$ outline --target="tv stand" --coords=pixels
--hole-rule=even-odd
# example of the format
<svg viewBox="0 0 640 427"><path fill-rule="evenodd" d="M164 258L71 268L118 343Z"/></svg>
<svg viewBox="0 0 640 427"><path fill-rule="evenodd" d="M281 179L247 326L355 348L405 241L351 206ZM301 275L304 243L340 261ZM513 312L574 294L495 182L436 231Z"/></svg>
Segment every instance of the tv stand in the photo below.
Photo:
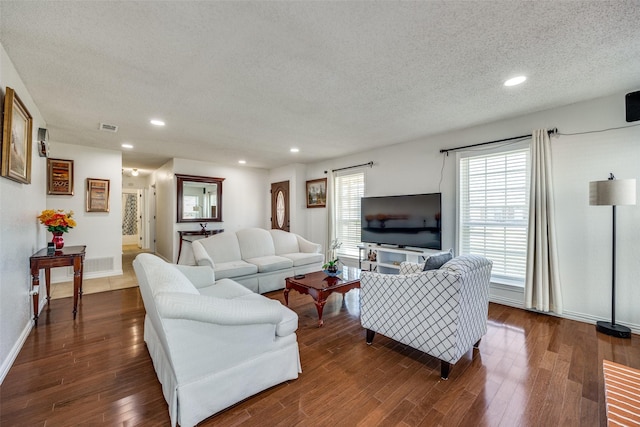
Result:
<svg viewBox="0 0 640 427"><path fill-rule="evenodd" d="M398 274L401 262L412 262L417 263L424 262L430 254L441 252L437 250L416 248L396 247L389 247L378 244L364 243L365 254L365 258L362 262L362 270L375 271L386 274ZM375 262L369 259L369 253L375 254Z"/></svg>

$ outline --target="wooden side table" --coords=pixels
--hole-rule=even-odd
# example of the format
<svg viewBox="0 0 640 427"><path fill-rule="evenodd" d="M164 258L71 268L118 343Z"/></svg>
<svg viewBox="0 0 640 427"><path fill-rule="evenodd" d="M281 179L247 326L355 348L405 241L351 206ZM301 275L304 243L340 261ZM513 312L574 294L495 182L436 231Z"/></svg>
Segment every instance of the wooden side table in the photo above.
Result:
<svg viewBox="0 0 640 427"><path fill-rule="evenodd" d="M223 229L216 229L208 230L205 229L201 230L194 231L196 230L178 231L178 233L180 238L179 243L179 249L177 258L176 263L178 263L180 258L183 242L184 241L190 242L194 241L186 238L185 237L191 236L201 236L206 237L223 232Z"/></svg>
<svg viewBox="0 0 640 427"><path fill-rule="evenodd" d="M31 292L33 299L34 317L34 321L36 328L39 314L38 312L39 292L39 270L44 268L47 299L48 304L50 300L50 268L69 266L73 266L74 270L74 291L73 318L76 318L77 311L78 297L82 295L83 266L86 246L72 246L64 247L53 254L48 254L46 248L40 250L30 257L30 267L32 279L32 288Z"/></svg>

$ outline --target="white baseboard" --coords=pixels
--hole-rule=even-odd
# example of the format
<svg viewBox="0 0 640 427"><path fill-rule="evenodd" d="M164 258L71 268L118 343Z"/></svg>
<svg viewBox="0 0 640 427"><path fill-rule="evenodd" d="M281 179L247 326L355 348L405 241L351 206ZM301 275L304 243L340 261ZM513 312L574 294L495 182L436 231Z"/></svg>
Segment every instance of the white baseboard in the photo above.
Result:
<svg viewBox="0 0 640 427"><path fill-rule="evenodd" d="M83 279L91 279L98 278L115 276L119 276L123 275L123 270L119 269L121 270L102 271L90 273L84 273L83 275ZM73 276L69 279L73 280Z"/></svg>
<svg viewBox="0 0 640 427"><path fill-rule="evenodd" d="M29 335L29 334L33 327L33 323L31 319L30 319L20 335L18 340L14 344L9 353L5 359L0 367L0 385L3 382L24 344Z"/></svg>
<svg viewBox="0 0 640 427"><path fill-rule="evenodd" d="M495 286L491 283L491 294L488 300L494 303L542 314L559 317L566 319L574 320L592 325L601 320L607 322L611 320L605 318L568 310L564 310L562 314L552 313L545 313L540 311L525 309L522 298L513 297L519 294L517 290L510 290L500 286L501 285ZM640 325L624 322L616 321L616 323L625 326L630 329L632 333L640 335Z"/></svg>
<svg viewBox="0 0 640 427"><path fill-rule="evenodd" d="M564 310L562 315L560 317L583 322L595 325L597 321L606 321L610 322L612 320L609 318L604 318L583 313L575 312ZM640 334L640 325L631 323L623 322L616 320L616 324L622 325L627 327L631 329L632 333L636 334Z"/></svg>
<svg viewBox="0 0 640 427"><path fill-rule="evenodd" d="M500 296L490 296L489 301L495 303L512 307L521 309L525 309L524 308L522 301L504 297Z"/></svg>
<svg viewBox="0 0 640 427"><path fill-rule="evenodd" d="M119 276L123 275L123 270L122 269L118 270L110 270L91 272L83 272L83 279L90 279L101 278L106 277ZM73 274L68 274L54 279L52 276L52 284L70 282L68 281L73 281L74 277ZM45 282L41 281L41 285Z"/></svg>

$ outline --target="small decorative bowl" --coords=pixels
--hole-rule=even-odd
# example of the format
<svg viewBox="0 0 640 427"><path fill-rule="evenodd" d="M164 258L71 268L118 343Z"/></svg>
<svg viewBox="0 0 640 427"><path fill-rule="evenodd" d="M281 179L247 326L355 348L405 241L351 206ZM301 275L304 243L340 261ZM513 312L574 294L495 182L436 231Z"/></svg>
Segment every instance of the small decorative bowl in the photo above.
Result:
<svg viewBox="0 0 640 427"><path fill-rule="evenodd" d="M335 272L331 272L327 270L323 270L323 271L327 276L331 277L335 277L342 273L341 269Z"/></svg>

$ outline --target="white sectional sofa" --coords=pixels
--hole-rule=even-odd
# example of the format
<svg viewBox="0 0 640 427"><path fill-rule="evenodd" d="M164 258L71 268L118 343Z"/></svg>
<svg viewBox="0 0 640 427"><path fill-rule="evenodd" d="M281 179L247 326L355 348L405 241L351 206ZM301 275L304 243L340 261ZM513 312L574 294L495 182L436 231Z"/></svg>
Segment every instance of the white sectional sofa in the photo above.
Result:
<svg viewBox="0 0 640 427"><path fill-rule="evenodd" d="M284 278L320 270L324 262L324 256L321 252L321 245L309 241L296 234L278 230L268 230L257 228L250 228L232 232L225 232L202 239L194 241L192 245L196 263L201 266L209 266L213 268L217 278L231 278L256 293L264 293L284 288L285 284Z"/></svg>
<svg viewBox="0 0 640 427"><path fill-rule="evenodd" d="M214 414L254 394L285 381L297 378L301 370L297 340L298 315L279 302L254 293L230 279L216 280L210 267L173 265L151 254L139 254L133 263L146 311L144 337L168 406L172 426L192 426Z"/></svg>

